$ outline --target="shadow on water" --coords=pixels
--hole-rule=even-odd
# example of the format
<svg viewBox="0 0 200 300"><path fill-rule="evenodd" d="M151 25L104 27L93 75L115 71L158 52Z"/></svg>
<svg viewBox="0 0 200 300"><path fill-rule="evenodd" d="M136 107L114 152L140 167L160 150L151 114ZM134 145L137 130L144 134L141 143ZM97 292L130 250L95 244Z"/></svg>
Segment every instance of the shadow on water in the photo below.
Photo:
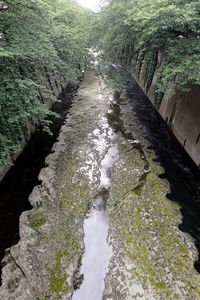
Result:
<svg viewBox="0 0 200 300"><path fill-rule="evenodd" d="M31 194L33 187L41 183L38 180L38 176L42 168L45 167L45 159L51 152L52 147L58 137L60 129L63 123L68 110L69 110L71 104L77 87L70 82L61 93L59 97L61 101L55 102L51 110L60 114L60 118L51 117L52 123L50 127L52 135L47 134L40 128L33 134L30 141L2 181L0 183L0 260L2 260L6 249L18 243L19 239L19 219L22 212L28 210L32 209L27 197ZM0 276L1 274L1 268L0 270Z"/></svg>
<svg viewBox="0 0 200 300"><path fill-rule="evenodd" d="M136 193L138 196L141 195L142 189L146 182L147 176L148 175L150 166L148 160L147 160L142 146L140 142L134 138L133 133L129 132L126 131L121 116L121 110L120 106L123 102L120 97L121 96L121 92L119 91L115 91L114 94L114 101L111 105L111 109L112 113L108 113L107 115L107 119L110 126L114 131L116 133L120 133L125 140L128 140L131 145L132 145L129 151L135 149L139 152L140 156L140 159L143 160L144 165L144 169L143 172L138 180L138 182L139 182L137 186L133 188L132 192Z"/></svg>
<svg viewBox="0 0 200 300"><path fill-rule="evenodd" d="M195 240L195 244L199 252L199 259L194 264L195 269L200 273L200 173L198 169L191 159L177 140L161 117L131 75L120 67L116 68L111 68L108 75L114 80L117 78L117 83L121 82L119 89L125 88L130 98L133 111L138 121L141 125L140 131L142 136L146 139L149 145L149 149L153 149L157 158L154 160L162 165L166 173L158 175L161 179L167 179L170 185L170 192L165 196L170 200L176 202L181 206L180 210L183 217L182 223L178 226L181 231L189 233ZM119 109L119 104L116 104L118 108Z"/></svg>
<svg viewBox="0 0 200 300"><path fill-rule="evenodd" d="M136 140L131 132L127 132L124 127L124 124L121 117L121 111L120 104L124 103L122 102L124 101L120 99L121 93L122 92L116 91L114 93L114 101L111 105L111 109L112 113L108 113L107 115L107 119L110 126L116 133L121 133L121 135L125 138L123 139L129 140L132 145L132 149L134 149L138 150L140 154L140 158L144 161L144 169L145 171L149 170L149 163L145 156L142 146L138 140Z"/></svg>

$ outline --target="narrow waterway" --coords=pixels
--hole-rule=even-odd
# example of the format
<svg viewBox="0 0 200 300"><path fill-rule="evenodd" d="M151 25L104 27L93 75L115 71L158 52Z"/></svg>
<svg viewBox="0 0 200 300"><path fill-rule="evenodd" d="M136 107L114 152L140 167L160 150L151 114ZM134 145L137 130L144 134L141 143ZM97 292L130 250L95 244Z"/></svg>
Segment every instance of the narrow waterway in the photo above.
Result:
<svg viewBox="0 0 200 300"><path fill-rule="evenodd" d="M84 227L85 239L84 237L85 252L82 261L82 265L80 271L82 275L82 279L83 281L80 287L74 294L72 298L73 300L88 299L94 299L98 300L102 299L104 287L104 280L106 272L112 252L111 247L107 244L108 224L108 216L106 212L102 206L104 206L103 199L99 198L95 200L95 206L90 213L84 223Z"/></svg>
<svg viewBox="0 0 200 300"><path fill-rule="evenodd" d="M87 214L84 223L84 253L81 262L81 266L78 277L82 279L82 283L78 289L74 293L72 299L75 300L84 300L88 299L95 300L101 300L103 296L104 286L104 280L112 254L112 248L109 242L108 236L109 220L107 209L107 201L109 201L109 193L111 186L111 177L113 164L118 158L117 151L118 153L117 146L118 136L109 125L105 114L99 121L99 128L93 131L97 133L98 138L102 135L99 146L106 145L105 150L105 155L100 164L100 182L93 203L91 210ZM100 87L99 94L100 99L102 98L101 89ZM114 100L111 95L111 104ZM107 130L105 130L101 133L103 128Z"/></svg>
<svg viewBox="0 0 200 300"><path fill-rule="evenodd" d="M131 76L120 68L112 67L109 75L109 80L105 80L100 76L96 76L94 71L89 69L65 120L58 140L53 149L55 153L50 154L46 161L49 165L40 173L41 184L35 187L29 199L34 210L22 214L20 224L20 242L11 249L11 258L4 260L3 285L0 294L5 300L10 293L14 299L62 299L85 300L160 299L178 300L200 299L200 276L198 272L198 252L195 243L200 241L198 233L200 227L199 218L199 172L168 129L166 125L138 87Z"/></svg>

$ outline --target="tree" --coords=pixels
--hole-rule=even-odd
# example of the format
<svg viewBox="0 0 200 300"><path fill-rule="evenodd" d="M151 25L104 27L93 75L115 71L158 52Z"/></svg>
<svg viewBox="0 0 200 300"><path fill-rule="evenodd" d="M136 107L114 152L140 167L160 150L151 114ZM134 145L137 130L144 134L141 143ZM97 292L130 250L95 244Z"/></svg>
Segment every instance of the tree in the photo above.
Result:
<svg viewBox="0 0 200 300"><path fill-rule="evenodd" d="M200 2L197 0L185 1L187 0L132 0L128 1L122 0L111 0L107 6L102 10L98 17L98 24L95 26L104 32L101 42L104 51L107 58L114 61L118 61L126 67L130 66L131 60L140 65L145 61L147 64L146 85L147 89L151 80L154 67L157 63L158 53L161 58L159 77L157 84L157 90L158 94L164 92L171 87L173 81L176 88L184 90L188 89L193 84L200 84Z"/></svg>
<svg viewBox="0 0 200 300"><path fill-rule="evenodd" d="M9 154L14 153L21 139L22 133L26 131L30 123L35 124L38 120L42 120L50 113L48 107L44 103L46 98L55 98L46 81L75 80L80 72L81 67L85 61L86 52L85 48L87 43L85 34L83 34L86 23L88 12L74 1L66 0L34 0L30 1L22 0L7 0L0 2L0 164L4 162Z"/></svg>

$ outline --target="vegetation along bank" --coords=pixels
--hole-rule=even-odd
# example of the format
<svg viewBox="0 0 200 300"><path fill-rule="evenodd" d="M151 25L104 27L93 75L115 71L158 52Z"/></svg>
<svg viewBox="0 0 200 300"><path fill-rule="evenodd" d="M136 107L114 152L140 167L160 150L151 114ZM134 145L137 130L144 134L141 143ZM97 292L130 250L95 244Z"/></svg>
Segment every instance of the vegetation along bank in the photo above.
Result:
<svg viewBox="0 0 200 300"><path fill-rule="evenodd" d="M199 89L200 79L200 2L196 0L189 1L181 0L172 1L170 0L132 0L128 1L124 0L113 0L101 10L95 23L98 41L100 47L104 51L106 59L114 63L118 62L132 73L143 90L159 111L180 142L192 158L196 165L200 166L200 132L199 128L200 120L200 110L199 101L200 87ZM99 34L103 33L102 39L98 39Z"/></svg>
<svg viewBox="0 0 200 300"><path fill-rule="evenodd" d="M78 77L83 69L86 59L86 29L88 22L89 12L74 1L68 0L58 0L54 1L48 0L37 1L15 0L8 0L0 3L0 103L0 178L10 166L18 153L22 150L31 133L34 129L36 123L42 125L44 129L48 130L49 121L46 117L51 114L49 107L55 101L59 94L69 81L76 82Z"/></svg>

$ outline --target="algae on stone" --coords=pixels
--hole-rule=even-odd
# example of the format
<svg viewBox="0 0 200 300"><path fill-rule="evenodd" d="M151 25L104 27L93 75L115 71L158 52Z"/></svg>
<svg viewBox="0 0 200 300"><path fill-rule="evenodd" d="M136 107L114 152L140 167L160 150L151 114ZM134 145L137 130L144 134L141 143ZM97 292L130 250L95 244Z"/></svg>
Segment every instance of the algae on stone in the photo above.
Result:
<svg viewBox="0 0 200 300"><path fill-rule="evenodd" d="M46 223L46 219L43 213L44 212L41 212L37 211L29 215L29 220L30 224L33 229L38 229L43 225Z"/></svg>
<svg viewBox="0 0 200 300"><path fill-rule="evenodd" d="M136 149L127 151L130 147L130 142L122 140L121 144L119 144L119 160L115 163L112 178L111 200L109 206L111 225L114 234L118 234L128 259L130 260L132 277L132 282L143 286L144 293L143 299L151 299L151 296L145 296L145 293L152 295L152 299L177 299L181 300L191 296L195 299L200 299L200 286L199 275L195 270L193 264L197 256L197 251L191 238L186 234L179 231L178 226L181 222L181 217L179 205L168 200L165 195L169 192L169 186L162 180L157 175L163 172L162 168L153 161L154 157L153 151L147 151L144 147L144 154L149 164L149 171L145 173L145 160L142 161ZM145 180L140 181L141 178L145 178ZM127 119L124 114L123 118Z"/></svg>

